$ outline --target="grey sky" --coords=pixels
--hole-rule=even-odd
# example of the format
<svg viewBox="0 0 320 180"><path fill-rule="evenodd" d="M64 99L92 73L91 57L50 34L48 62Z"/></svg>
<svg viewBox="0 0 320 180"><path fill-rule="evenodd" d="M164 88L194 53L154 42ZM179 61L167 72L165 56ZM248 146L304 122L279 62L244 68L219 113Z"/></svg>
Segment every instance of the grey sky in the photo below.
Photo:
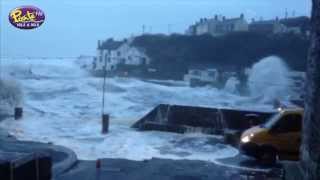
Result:
<svg viewBox="0 0 320 180"><path fill-rule="evenodd" d="M222 14L228 17L238 16L243 12L247 19L263 17L265 19L275 18L276 16L283 17L287 8L290 16L294 10L296 16L305 15L309 15L311 7L311 0L85 0L45 0L41 1L37 0L0 0L1 25L0 29L1 33L1 50L2 56L9 57L26 57L30 56L35 57L78 56L82 54L89 55L94 55L98 39L105 39L109 37L121 38L142 33L142 25L146 25L146 31L151 31L154 33L167 33L169 23L171 32L183 32L188 26L202 17L211 17L215 14ZM20 30L15 28L9 23L8 18L9 11L14 8L23 5L34 5L42 9L46 15L46 21L40 28L32 30Z"/></svg>

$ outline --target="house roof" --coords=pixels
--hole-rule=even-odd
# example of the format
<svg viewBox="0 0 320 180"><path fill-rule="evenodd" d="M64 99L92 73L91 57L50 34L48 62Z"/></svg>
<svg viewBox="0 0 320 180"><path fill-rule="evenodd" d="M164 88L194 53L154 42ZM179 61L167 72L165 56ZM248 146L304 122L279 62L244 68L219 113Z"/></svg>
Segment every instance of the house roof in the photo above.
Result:
<svg viewBox="0 0 320 180"><path fill-rule="evenodd" d="M300 27L304 29L310 29L310 18L302 16L300 17L284 19L281 19L280 22L288 27Z"/></svg>
<svg viewBox="0 0 320 180"><path fill-rule="evenodd" d="M234 23L240 20L242 20L242 18L232 18L230 19L226 19L223 21L221 22L224 23Z"/></svg>
<svg viewBox="0 0 320 180"><path fill-rule="evenodd" d="M256 21L251 23L251 25L272 25L278 22L275 20L265 20L263 21Z"/></svg>
<svg viewBox="0 0 320 180"><path fill-rule="evenodd" d="M108 40L103 42L98 49L114 50L119 48L124 42L125 41L116 41L112 39L108 39Z"/></svg>

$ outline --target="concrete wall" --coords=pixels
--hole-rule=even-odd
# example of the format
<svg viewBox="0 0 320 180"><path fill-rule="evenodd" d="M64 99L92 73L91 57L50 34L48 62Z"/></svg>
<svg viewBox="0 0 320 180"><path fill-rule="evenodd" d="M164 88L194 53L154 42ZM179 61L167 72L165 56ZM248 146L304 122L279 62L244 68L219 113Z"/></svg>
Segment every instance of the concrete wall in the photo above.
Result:
<svg viewBox="0 0 320 180"><path fill-rule="evenodd" d="M270 112L271 113L248 111L239 110L223 109L213 108L197 107L187 106L169 105L161 104L148 113L148 114L134 124L132 127L141 130L156 130L183 133L193 129L196 129L204 133L213 134L222 134L224 130L230 129L233 130L242 131L251 127L251 126L260 124L266 121L274 113Z"/></svg>
<svg viewBox="0 0 320 180"><path fill-rule="evenodd" d="M52 170L51 172L52 164L51 156L45 153L30 154L18 153L8 153L0 152L0 178L4 180L9 180L12 176L12 180L51 180L52 176Z"/></svg>

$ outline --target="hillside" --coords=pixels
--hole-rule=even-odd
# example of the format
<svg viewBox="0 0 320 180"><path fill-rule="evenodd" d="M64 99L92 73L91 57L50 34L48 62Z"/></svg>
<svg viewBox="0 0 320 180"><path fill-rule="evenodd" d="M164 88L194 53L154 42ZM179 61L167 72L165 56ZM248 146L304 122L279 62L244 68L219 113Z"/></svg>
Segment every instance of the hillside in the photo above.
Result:
<svg viewBox="0 0 320 180"><path fill-rule="evenodd" d="M209 66L223 66L223 67L236 69L250 66L262 58L271 55L276 55L284 59L290 67L295 70L305 70L309 43L308 39L302 36L293 34L271 35L248 32L242 32L240 33L234 33L218 37L213 37L208 35L196 36L190 36L174 34L170 36L160 35L145 35L137 37L133 42L133 45L145 49L147 54L153 59L152 65L160 69L164 69L168 71L184 71L190 67Z"/></svg>

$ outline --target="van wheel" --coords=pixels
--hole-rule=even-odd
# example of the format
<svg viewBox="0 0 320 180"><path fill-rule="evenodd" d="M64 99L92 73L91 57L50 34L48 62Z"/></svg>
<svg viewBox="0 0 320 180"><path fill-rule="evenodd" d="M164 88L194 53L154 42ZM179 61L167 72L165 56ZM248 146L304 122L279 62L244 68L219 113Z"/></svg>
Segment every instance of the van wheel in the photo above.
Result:
<svg viewBox="0 0 320 180"><path fill-rule="evenodd" d="M263 149L260 155L259 160L265 165L273 165L277 162L278 156L276 152L273 148L261 148Z"/></svg>

